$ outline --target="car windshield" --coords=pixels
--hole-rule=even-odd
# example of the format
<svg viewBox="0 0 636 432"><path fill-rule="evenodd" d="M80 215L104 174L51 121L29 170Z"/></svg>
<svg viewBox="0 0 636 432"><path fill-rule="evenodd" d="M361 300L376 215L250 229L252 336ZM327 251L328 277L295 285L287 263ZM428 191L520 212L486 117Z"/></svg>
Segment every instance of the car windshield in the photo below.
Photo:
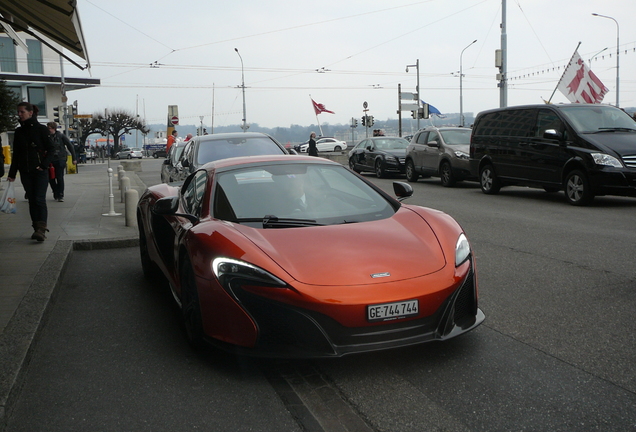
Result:
<svg viewBox="0 0 636 432"><path fill-rule="evenodd" d="M577 106L560 107L560 111L566 116L576 131L582 133L592 133L611 130L636 130L636 122L625 112L615 107L602 105L583 105Z"/></svg>
<svg viewBox="0 0 636 432"><path fill-rule="evenodd" d="M385 138L383 139L378 139L374 141L376 148L381 149L387 150L400 149L406 149L409 145L408 141L401 138Z"/></svg>
<svg viewBox="0 0 636 432"><path fill-rule="evenodd" d="M217 218L236 222L259 228L284 227L351 223L384 219L393 215L396 210L389 201L357 176L342 166L318 164L279 163L270 165L238 169L217 174L215 192L212 201L212 214ZM263 219L279 221L277 226L267 225ZM291 224L292 220L300 225Z"/></svg>
<svg viewBox="0 0 636 432"><path fill-rule="evenodd" d="M232 157L283 154L284 152L273 140L267 137L236 137L238 138L221 139L217 139L206 141L201 141L198 151L197 158L197 163L200 165L213 161Z"/></svg>
<svg viewBox="0 0 636 432"><path fill-rule="evenodd" d="M450 146L469 145L470 141L471 129L457 129L455 130L446 130L440 131L440 135L441 134L445 143Z"/></svg>

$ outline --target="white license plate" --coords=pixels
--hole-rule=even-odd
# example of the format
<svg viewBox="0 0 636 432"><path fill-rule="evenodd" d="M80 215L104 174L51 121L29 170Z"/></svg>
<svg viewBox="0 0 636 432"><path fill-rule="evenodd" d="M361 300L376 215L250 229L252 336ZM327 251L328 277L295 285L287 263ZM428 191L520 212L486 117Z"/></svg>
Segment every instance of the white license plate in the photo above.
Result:
<svg viewBox="0 0 636 432"><path fill-rule="evenodd" d="M380 321L385 321L392 320L414 316L418 314L419 310L418 306L419 306L418 300L409 300L405 301L381 304L367 306L367 318L369 322Z"/></svg>

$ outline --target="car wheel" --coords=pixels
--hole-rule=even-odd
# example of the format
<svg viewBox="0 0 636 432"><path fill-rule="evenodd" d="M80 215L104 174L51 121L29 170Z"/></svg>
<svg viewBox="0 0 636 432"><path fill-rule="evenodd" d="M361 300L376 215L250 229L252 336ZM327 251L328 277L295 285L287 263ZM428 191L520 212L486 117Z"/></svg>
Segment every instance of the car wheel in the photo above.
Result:
<svg viewBox="0 0 636 432"><path fill-rule="evenodd" d="M375 164L375 171L377 178L382 178L385 176L385 172L382 160L378 159Z"/></svg>
<svg viewBox="0 0 636 432"><path fill-rule="evenodd" d="M193 348L198 349L203 348L203 334L202 319L198 294L196 287L196 278L189 258L185 258L182 262L181 267L181 298L182 318L187 341Z"/></svg>
<svg viewBox="0 0 636 432"><path fill-rule="evenodd" d="M409 159L406 163L405 172L407 181L412 182L417 182L419 175L415 170L413 161Z"/></svg>
<svg viewBox="0 0 636 432"><path fill-rule="evenodd" d="M118 153L116 156L117 161L118 160L120 159L120 155Z"/></svg>
<svg viewBox="0 0 636 432"><path fill-rule="evenodd" d="M444 187L452 187L456 184L456 180L453 174L451 166L449 162L445 161L440 165L440 174L441 182Z"/></svg>
<svg viewBox="0 0 636 432"><path fill-rule="evenodd" d="M488 194L497 194L501 187L500 183L496 176L494 172L493 166L490 164L488 164L483 166L480 172L480 185L483 193Z"/></svg>
<svg viewBox="0 0 636 432"><path fill-rule="evenodd" d="M566 199L570 204L577 206L583 206L589 204L594 199L594 195L591 189L588 178L585 173L579 170L573 170L567 174L564 183L564 188Z"/></svg>
<svg viewBox="0 0 636 432"><path fill-rule="evenodd" d="M132 159L132 155L130 153L127 157L127 159Z"/></svg>
<svg viewBox="0 0 636 432"><path fill-rule="evenodd" d="M156 160L158 158L158 154L154 153L156 154L153 154L153 156Z"/></svg>
<svg viewBox="0 0 636 432"><path fill-rule="evenodd" d="M334 151L340 151L343 149L339 146L335 146Z"/></svg>
<svg viewBox="0 0 636 432"><path fill-rule="evenodd" d="M353 171L357 173L360 173L361 171L355 167L355 163L353 158L350 158L349 161L349 168Z"/></svg>

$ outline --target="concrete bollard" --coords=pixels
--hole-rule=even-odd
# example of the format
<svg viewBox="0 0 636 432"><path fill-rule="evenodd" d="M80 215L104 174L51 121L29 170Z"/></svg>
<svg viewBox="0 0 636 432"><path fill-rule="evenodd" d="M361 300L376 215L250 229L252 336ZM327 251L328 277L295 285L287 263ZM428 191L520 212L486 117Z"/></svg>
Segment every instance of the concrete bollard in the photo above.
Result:
<svg viewBox="0 0 636 432"><path fill-rule="evenodd" d="M124 177L126 177L126 174L125 170L121 169L122 170L118 170L118 180L119 188L121 191L122 187L122 182L121 182Z"/></svg>
<svg viewBox="0 0 636 432"><path fill-rule="evenodd" d="M133 227L137 227L136 209L139 198L138 191L130 187L125 193L125 220L126 226Z"/></svg>
<svg viewBox="0 0 636 432"><path fill-rule="evenodd" d="M121 199L121 203L125 203L125 192L130 189L130 179L127 177L123 177L120 179Z"/></svg>

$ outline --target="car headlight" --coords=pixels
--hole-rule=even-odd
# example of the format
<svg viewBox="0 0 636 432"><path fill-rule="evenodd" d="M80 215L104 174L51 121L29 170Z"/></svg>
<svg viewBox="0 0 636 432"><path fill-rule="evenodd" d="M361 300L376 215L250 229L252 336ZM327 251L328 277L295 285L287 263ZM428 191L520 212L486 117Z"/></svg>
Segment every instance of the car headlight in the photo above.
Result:
<svg viewBox="0 0 636 432"><path fill-rule="evenodd" d="M395 162L397 161L396 157L388 155L386 155L385 158L387 162Z"/></svg>
<svg viewBox="0 0 636 432"><path fill-rule="evenodd" d="M592 153L593 161L594 159L595 164L600 165L609 166L618 168L622 168L623 166L620 161L616 158L610 155L602 153Z"/></svg>
<svg viewBox="0 0 636 432"><path fill-rule="evenodd" d="M471 252L469 243L465 235L462 233L458 238L456 245L455 252L455 263L456 267L457 267L467 260Z"/></svg>
<svg viewBox="0 0 636 432"><path fill-rule="evenodd" d="M288 286L285 282L268 272L260 268L249 263L229 258L220 257L212 260L212 270L223 287L229 290L232 280L239 280L244 283L274 287L284 287Z"/></svg>
<svg viewBox="0 0 636 432"><path fill-rule="evenodd" d="M463 159L467 160L469 159L469 155L468 154L461 151L454 151L455 156L459 159Z"/></svg>

